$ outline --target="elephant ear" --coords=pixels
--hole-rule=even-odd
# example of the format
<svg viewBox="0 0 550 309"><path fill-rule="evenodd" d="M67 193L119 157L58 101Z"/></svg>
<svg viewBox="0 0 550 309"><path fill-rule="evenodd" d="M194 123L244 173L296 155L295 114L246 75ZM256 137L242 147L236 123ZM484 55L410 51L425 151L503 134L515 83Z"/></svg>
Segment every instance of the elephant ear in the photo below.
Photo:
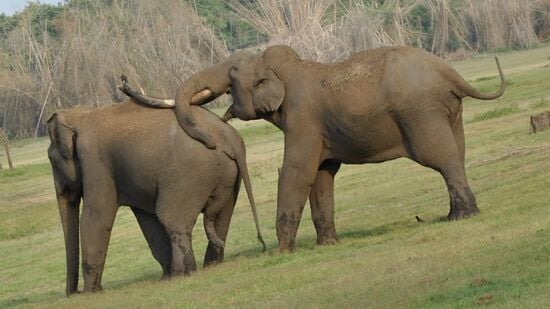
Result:
<svg viewBox="0 0 550 309"><path fill-rule="evenodd" d="M64 115L60 113L54 113L47 121L49 135L52 142L57 148L64 159L72 159L74 152L74 145L76 134L74 128L68 124L66 120Z"/></svg>
<svg viewBox="0 0 550 309"><path fill-rule="evenodd" d="M283 101L285 96L285 89L284 84L273 68L269 67L266 71L262 78L257 81L253 89L253 101L256 112L261 113L267 113L276 111L279 108Z"/></svg>

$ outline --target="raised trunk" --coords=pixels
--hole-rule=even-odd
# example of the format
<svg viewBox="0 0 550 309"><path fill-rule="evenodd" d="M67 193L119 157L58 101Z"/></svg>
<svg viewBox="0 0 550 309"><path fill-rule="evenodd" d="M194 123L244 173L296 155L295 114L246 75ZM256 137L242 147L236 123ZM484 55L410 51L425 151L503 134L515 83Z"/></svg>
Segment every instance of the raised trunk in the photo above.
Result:
<svg viewBox="0 0 550 309"><path fill-rule="evenodd" d="M65 242L66 256L66 296L76 293L78 286L79 260L79 208L81 192L67 191L57 194L57 201L63 229Z"/></svg>
<svg viewBox="0 0 550 309"><path fill-rule="evenodd" d="M225 61L212 66L195 74L181 85L176 94L174 102L176 112L176 116L180 125L188 135L201 142L209 148L214 149L216 146L206 128L196 121L191 105L202 105L210 102L225 93L229 93L231 83L229 76L229 69L244 61L253 61L255 55L247 52L240 52L232 55ZM162 99L146 96L136 91L128 91L131 90L123 77L123 85L120 89L125 93L139 102L151 106L159 108L172 108L172 103L170 99Z"/></svg>

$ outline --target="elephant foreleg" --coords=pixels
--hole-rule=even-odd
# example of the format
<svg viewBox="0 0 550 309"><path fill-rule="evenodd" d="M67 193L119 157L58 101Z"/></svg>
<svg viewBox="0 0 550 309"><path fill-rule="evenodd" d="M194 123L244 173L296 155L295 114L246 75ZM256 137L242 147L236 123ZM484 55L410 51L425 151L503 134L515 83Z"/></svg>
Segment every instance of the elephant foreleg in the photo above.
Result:
<svg viewBox="0 0 550 309"><path fill-rule="evenodd" d="M169 237L166 231L155 215L150 214L140 209L132 208L132 210L137 220L154 258L159 262L163 270L163 278L170 276L171 256L171 245Z"/></svg>
<svg viewBox="0 0 550 309"><path fill-rule="evenodd" d="M334 179L335 175L339 169L341 163L327 161L322 164L319 169L314 183L311 189L309 197L310 202L312 219L317 233L317 244L321 245L328 244L335 244L338 240L334 220Z"/></svg>
<svg viewBox="0 0 550 309"><path fill-rule="evenodd" d="M319 164L314 158L320 158L321 147L320 143L313 145L311 140L307 141L300 139L293 141L289 141L289 133L285 137L285 155L279 183L277 202L277 218L276 225L277 235L279 242L279 252L286 252L293 251L295 246L295 240L299 224L304 206L316 177Z"/></svg>
<svg viewBox="0 0 550 309"><path fill-rule="evenodd" d="M109 205L99 205L94 201L86 201L85 199L81 220L82 264L84 283L84 292L95 292L101 290L101 280L106 257L108 244L110 239L111 232L117 208L116 202ZM105 207L97 207L99 206L107 206Z"/></svg>

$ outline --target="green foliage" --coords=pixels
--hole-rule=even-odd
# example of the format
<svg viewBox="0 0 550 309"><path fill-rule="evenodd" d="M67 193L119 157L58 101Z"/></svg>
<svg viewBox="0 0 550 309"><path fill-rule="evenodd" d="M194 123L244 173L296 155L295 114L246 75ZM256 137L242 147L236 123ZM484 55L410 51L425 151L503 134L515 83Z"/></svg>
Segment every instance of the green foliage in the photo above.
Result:
<svg viewBox="0 0 550 309"><path fill-rule="evenodd" d="M43 163L45 164L39 164L27 165L15 168L14 170L4 170L0 171L0 184L4 184L8 185L11 182L18 182L24 179L30 179L39 176L49 175L51 171L51 168L49 164Z"/></svg>
<svg viewBox="0 0 550 309"><path fill-rule="evenodd" d="M511 104L513 105L507 107L499 108L492 110L476 115L475 115L473 119L468 122L473 123L490 119L498 118L503 116L521 112L521 110L518 106L517 104Z"/></svg>
<svg viewBox="0 0 550 309"><path fill-rule="evenodd" d="M550 106L550 101L545 100L545 98L539 98L541 99L537 101L530 106L532 110L533 109L538 109L545 108Z"/></svg>
<svg viewBox="0 0 550 309"><path fill-rule="evenodd" d="M50 194L44 196L43 190L50 185L51 177L51 169L49 164L45 163L37 164L18 166L12 171L8 170L0 171L0 186L2 189L0 192L0 240L15 239L43 232L51 229L57 225L57 210ZM19 154L19 148L15 148L13 152ZM51 192L51 188L48 188L47 192Z"/></svg>
<svg viewBox="0 0 550 309"><path fill-rule="evenodd" d="M0 43L2 43L7 37L9 33L15 29L18 23L18 18L15 16L8 16L2 13L1 15L0 13Z"/></svg>
<svg viewBox="0 0 550 309"><path fill-rule="evenodd" d="M60 38L61 32L57 24L58 20L62 15L65 9L61 6L56 6L48 4L44 4L37 2L29 2L26 8L20 13L18 17L20 20L28 18L32 26L32 34L40 41L42 41L45 33L47 33L49 39L56 40Z"/></svg>
<svg viewBox="0 0 550 309"><path fill-rule="evenodd" d="M225 2L214 0L187 0L188 3L196 9L198 14L205 19L205 23L214 30L215 33L226 43L228 50L232 51L261 43L266 41L266 37L234 14L230 9Z"/></svg>

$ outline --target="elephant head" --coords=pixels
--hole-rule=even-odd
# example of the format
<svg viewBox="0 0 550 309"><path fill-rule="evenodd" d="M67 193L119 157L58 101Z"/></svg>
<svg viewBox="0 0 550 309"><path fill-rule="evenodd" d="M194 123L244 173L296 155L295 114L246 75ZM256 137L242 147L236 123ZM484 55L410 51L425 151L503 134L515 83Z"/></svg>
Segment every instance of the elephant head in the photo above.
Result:
<svg viewBox="0 0 550 309"><path fill-rule="evenodd" d="M232 66L229 70L228 74L230 79L231 91L234 101L224 116L224 120L228 120L232 118L238 118L244 120L248 120L269 117L270 114L278 110L282 103L285 97L285 84L281 75L283 65L290 65L299 58L295 51L287 46L273 46L266 49L266 51L260 56L251 61Z"/></svg>
<svg viewBox="0 0 550 309"><path fill-rule="evenodd" d="M122 77L123 85L120 90L141 103L158 108L171 108L175 107L176 112L176 116L180 125L188 135L201 142L207 147L211 149L216 148L216 146L207 130L200 125L196 120L190 107L192 105L202 105L212 101L223 94L231 92L231 81L228 75L230 69L252 61L252 63L257 56L251 52L243 51L235 53L224 61L208 68L195 74L184 82L177 91L175 100L159 98L148 96L130 88L126 83L125 76Z"/></svg>
<svg viewBox="0 0 550 309"><path fill-rule="evenodd" d="M282 65L292 65L292 62L299 59L295 51L287 46L273 46L266 49L264 53L257 55L253 53L244 51L235 53L225 60L202 71L196 73L190 78L178 89L175 100L157 98L145 95L130 88L123 79L123 85L120 89L131 97L144 104L160 108L175 108L178 121L180 125L190 136L203 143L209 148L216 148L207 131L196 122L192 112L191 105L200 105L208 103L225 93L231 93L233 97L233 103L225 113L224 120L235 118L246 120L265 118L280 107L285 97L285 86L280 74Z"/></svg>
<svg viewBox="0 0 550 309"><path fill-rule="evenodd" d="M80 167L78 162L76 144L76 131L70 124L67 119L71 115L60 113L55 113L47 120L48 128L51 144L48 149L48 156L52 167L58 206L62 223L65 241L67 273L66 284L66 294L69 295L76 292L78 284L79 258L79 205L82 194L82 185Z"/></svg>

